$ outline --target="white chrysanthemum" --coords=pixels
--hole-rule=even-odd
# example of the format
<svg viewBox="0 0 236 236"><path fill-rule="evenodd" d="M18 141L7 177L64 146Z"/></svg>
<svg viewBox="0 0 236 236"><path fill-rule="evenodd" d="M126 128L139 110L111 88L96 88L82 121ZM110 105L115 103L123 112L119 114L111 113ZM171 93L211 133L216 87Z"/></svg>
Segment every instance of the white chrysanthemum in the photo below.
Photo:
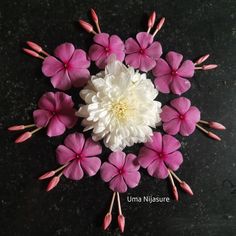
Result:
<svg viewBox="0 0 236 236"><path fill-rule="evenodd" d="M84 118L81 125L85 126L84 131L93 129L92 137L95 141L103 139L105 146L111 149L112 151L121 150L127 146L131 146L135 143L144 142L148 141L153 132L151 128L155 128L160 121L161 103L154 100L158 94L151 80L146 78L146 73L141 74L133 69L132 67L127 67L119 61L113 60L106 66L105 70L92 77L88 84L80 93L81 98L86 102L86 105L81 106L77 113L77 115Z"/></svg>

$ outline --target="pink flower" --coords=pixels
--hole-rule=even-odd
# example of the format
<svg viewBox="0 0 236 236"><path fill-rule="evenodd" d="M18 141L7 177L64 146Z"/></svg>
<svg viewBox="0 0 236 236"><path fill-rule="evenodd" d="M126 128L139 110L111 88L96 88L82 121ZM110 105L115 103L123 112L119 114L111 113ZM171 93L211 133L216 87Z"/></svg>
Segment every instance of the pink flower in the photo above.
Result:
<svg viewBox="0 0 236 236"><path fill-rule="evenodd" d="M47 134L49 137L56 136L63 134L67 128L72 128L76 124L78 117L75 116L76 109L73 108L74 104L70 96L62 92L55 92L57 93L50 92L46 92L39 100L38 105L39 109L35 110L33 114L35 125L38 127L47 127Z"/></svg>
<svg viewBox="0 0 236 236"><path fill-rule="evenodd" d="M87 58L86 52L80 49L75 49L72 43L65 43L60 45L55 49L54 54L56 56L47 56L43 62L42 71L44 75L51 78L51 82L54 88L60 89L62 90L66 90L70 89L72 85L75 87L81 87L85 85L90 77L90 73L87 68L90 66L90 62Z"/></svg>
<svg viewBox="0 0 236 236"><path fill-rule="evenodd" d="M110 37L109 34L105 33L100 33L95 35L93 39L95 43L89 49L89 56L93 62L94 60L97 66L98 67L102 69L107 65L107 61L110 55L114 54L116 57L116 59L122 62L123 61L125 56L124 49L124 44L122 40L116 35L112 35Z"/></svg>
<svg viewBox="0 0 236 236"><path fill-rule="evenodd" d="M153 36L145 32L141 32L136 35L136 41L132 38L128 38L125 43L126 54L128 54L125 58L125 60L126 64L131 66L136 69L146 72L150 70L155 67L156 63L156 62L160 57L162 53L162 49L161 45L158 41L153 42Z"/></svg>
<svg viewBox="0 0 236 236"><path fill-rule="evenodd" d="M136 187L139 183L141 176L138 170L139 170L140 166L139 165L136 161L137 160L135 155L131 154L129 154L126 156L124 152L118 151L116 152L111 153L108 159L109 162L104 162L101 167L100 174L101 172L101 178L106 182L110 182L109 186L112 191L117 192L126 192L127 190L127 185L131 188L132 188Z"/></svg>
<svg viewBox="0 0 236 236"><path fill-rule="evenodd" d="M182 154L176 150L180 148L180 143L177 139L172 136L167 134L162 136L160 132L154 132L153 135L152 140L144 144L144 145L140 150L138 157L138 162L143 168L147 168L148 173L152 176L157 178L164 179L168 176L168 168L174 171L177 170L183 161Z"/></svg>
<svg viewBox="0 0 236 236"><path fill-rule="evenodd" d="M180 98L173 99L170 103L172 107L165 105L162 109L161 118L163 122L163 128L166 133L173 135L179 133L184 136L188 136L193 133L196 127L196 123L199 122L200 118L200 112L197 107L193 106L191 106L191 104L190 100L184 97L180 97Z"/></svg>
<svg viewBox="0 0 236 236"><path fill-rule="evenodd" d="M156 78L154 82L158 90L163 93L168 93L171 91L175 94L180 95L185 92L189 89L191 85L189 80L184 78L189 78L193 77L194 73L194 65L192 61L188 60L185 61L181 64L183 57L181 54L174 52L170 51L166 56L166 62L165 60L160 58L157 62L155 67L153 70L153 74Z"/></svg>
<svg viewBox="0 0 236 236"><path fill-rule="evenodd" d="M101 160L96 156L102 153L102 148L100 144L95 142L90 138L85 141L84 135L80 133L75 133L68 135L64 141L64 145L59 145L56 150L57 160L61 165L65 165L65 164L69 163L63 171L64 176L73 180L79 180L83 177L85 171L87 175L91 176L95 175L99 169L101 165Z"/></svg>

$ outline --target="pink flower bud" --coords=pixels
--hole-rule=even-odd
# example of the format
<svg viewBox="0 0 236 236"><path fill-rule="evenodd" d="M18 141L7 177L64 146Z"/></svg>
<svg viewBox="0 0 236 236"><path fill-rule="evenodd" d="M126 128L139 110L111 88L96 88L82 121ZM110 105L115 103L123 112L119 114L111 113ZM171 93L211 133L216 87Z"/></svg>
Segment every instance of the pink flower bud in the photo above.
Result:
<svg viewBox="0 0 236 236"><path fill-rule="evenodd" d="M33 51L29 49L23 48L23 51L29 55L34 57L38 58L40 55L34 51Z"/></svg>
<svg viewBox="0 0 236 236"><path fill-rule="evenodd" d="M41 180L49 178L55 175L55 171L50 171L46 173L39 177L38 179Z"/></svg>
<svg viewBox="0 0 236 236"><path fill-rule="evenodd" d="M148 23L148 28L152 28L155 22L156 17L156 13L157 12L153 11L149 18Z"/></svg>
<svg viewBox="0 0 236 236"><path fill-rule="evenodd" d="M95 23L98 23L98 17L94 9L91 9L91 14L92 18Z"/></svg>
<svg viewBox="0 0 236 236"><path fill-rule="evenodd" d="M165 17L162 17L157 26L156 29L158 29L158 31L161 29L165 21Z"/></svg>
<svg viewBox="0 0 236 236"><path fill-rule="evenodd" d="M176 187L174 186L173 185L172 189L175 200L178 201L179 197L178 196L178 192Z"/></svg>
<svg viewBox="0 0 236 236"><path fill-rule="evenodd" d="M26 132L24 133L18 137L15 141L15 143L21 143L32 137L32 136L31 132Z"/></svg>
<svg viewBox="0 0 236 236"><path fill-rule="evenodd" d="M192 197L193 193L190 187L186 182L182 181L180 184L181 188L190 195L191 195Z"/></svg>
<svg viewBox="0 0 236 236"><path fill-rule="evenodd" d="M198 59L195 64L198 65L202 63L208 59L210 55L208 54L207 54L203 56Z"/></svg>
<svg viewBox="0 0 236 236"><path fill-rule="evenodd" d="M226 127L219 123L218 122L210 121L209 124L210 127L216 129L221 130L225 130L226 128Z"/></svg>
<svg viewBox="0 0 236 236"><path fill-rule="evenodd" d="M103 225L103 229L106 230L109 226L111 222L112 218L112 214L108 212L105 216L104 218Z"/></svg>
<svg viewBox="0 0 236 236"><path fill-rule="evenodd" d="M9 131L13 131L24 130L25 126L23 125L14 125L16 126L12 126L8 128Z"/></svg>
<svg viewBox="0 0 236 236"><path fill-rule="evenodd" d="M37 44L33 42L29 41L25 42L27 43L29 47L30 47L34 50L39 53L42 52L42 47L41 47Z"/></svg>
<svg viewBox="0 0 236 236"><path fill-rule="evenodd" d="M46 190L47 192L51 190L55 187L56 187L60 180L60 177L56 176L54 177L53 177L51 181L49 183Z"/></svg>
<svg viewBox="0 0 236 236"><path fill-rule="evenodd" d="M221 141L221 138L215 134L211 132L208 132L208 136L212 138L213 139L218 140L216 141Z"/></svg>
<svg viewBox="0 0 236 236"><path fill-rule="evenodd" d="M215 64L210 64L208 65L203 65L202 68L204 70L209 70L214 69L219 66Z"/></svg>
<svg viewBox="0 0 236 236"><path fill-rule="evenodd" d="M92 25L88 23L83 20L79 20L80 25L88 32L89 32L89 33L93 31L93 29Z"/></svg>
<svg viewBox="0 0 236 236"><path fill-rule="evenodd" d="M118 224L121 232L123 233L124 232L125 224L125 217L122 215L118 215Z"/></svg>

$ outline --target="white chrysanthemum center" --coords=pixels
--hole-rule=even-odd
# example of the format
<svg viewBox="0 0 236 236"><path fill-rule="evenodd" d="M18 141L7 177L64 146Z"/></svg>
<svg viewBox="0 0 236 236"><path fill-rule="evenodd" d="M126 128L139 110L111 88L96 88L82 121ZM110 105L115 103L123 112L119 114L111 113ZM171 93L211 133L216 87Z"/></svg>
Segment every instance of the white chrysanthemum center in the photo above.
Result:
<svg viewBox="0 0 236 236"><path fill-rule="evenodd" d="M148 141L153 132L151 128L155 128L160 121L161 103L155 100L158 93L150 79L146 79L146 74L141 74L130 67L128 68L119 61L113 61L107 65L104 71L92 77L87 86L80 92L80 96L84 99L87 105L82 106L77 113L77 115L84 118L82 123L85 127L85 130L93 129L92 139L97 140L103 139L105 145L113 151L120 150L127 146L131 146L135 143Z"/></svg>

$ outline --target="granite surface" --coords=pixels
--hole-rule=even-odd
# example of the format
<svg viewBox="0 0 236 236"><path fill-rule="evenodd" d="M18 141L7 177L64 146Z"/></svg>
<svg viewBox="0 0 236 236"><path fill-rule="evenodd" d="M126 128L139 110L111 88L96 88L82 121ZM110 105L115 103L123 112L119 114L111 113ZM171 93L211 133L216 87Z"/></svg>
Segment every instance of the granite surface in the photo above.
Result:
<svg viewBox="0 0 236 236"><path fill-rule="evenodd" d="M0 75L0 201L0 236L73 235L120 235L116 222L116 208L113 216L115 221L106 233L101 228L102 219L106 211L112 194L98 176L77 182L63 178L57 188L49 193L45 192L46 182L38 182L37 177L43 173L56 167L55 150L67 134L79 129L79 126L58 138L48 138L44 132L40 132L27 142L19 145L13 143L19 133L8 133L6 129L10 125L32 123L32 112L36 107L38 98L46 91L53 91L51 84L41 73L41 61L30 57L22 53L21 48L26 40L36 41L45 47L50 53L59 43L70 42L84 49L88 49L92 36L80 29L77 20L81 18L88 19L88 10L93 6L100 15L102 29L107 32L118 34L124 39L145 29L147 15L153 10L158 11L158 17L165 16L167 21L157 38L162 44L165 53L172 49L184 54L186 58L194 59L206 53L212 54L208 62L219 64L219 68L213 71L197 72L192 82L192 88L185 94L202 112L202 118L221 122L229 128L223 132L215 132L223 138L221 142L210 140L198 130L188 138L181 138L184 163L177 173L191 185L195 194L192 198L180 190L180 201L177 203L172 199L168 181L158 181L148 176L143 170L140 186L121 195L123 210L126 220L125 235L140 236L186 235L219 236L235 235L236 230L236 163L235 159L236 149L235 141L236 137L235 109L236 87L236 44L236 0L171 0L149 1L127 0L112 1L46 0L24 0L18 1L0 0L0 56L1 60ZM171 197L170 203L128 202L127 196L139 197L148 196ZM173 96L160 95L158 99L165 103ZM74 89L68 92L78 102L78 91ZM125 151L137 153L139 144ZM102 159L106 159L108 152L104 152Z"/></svg>

